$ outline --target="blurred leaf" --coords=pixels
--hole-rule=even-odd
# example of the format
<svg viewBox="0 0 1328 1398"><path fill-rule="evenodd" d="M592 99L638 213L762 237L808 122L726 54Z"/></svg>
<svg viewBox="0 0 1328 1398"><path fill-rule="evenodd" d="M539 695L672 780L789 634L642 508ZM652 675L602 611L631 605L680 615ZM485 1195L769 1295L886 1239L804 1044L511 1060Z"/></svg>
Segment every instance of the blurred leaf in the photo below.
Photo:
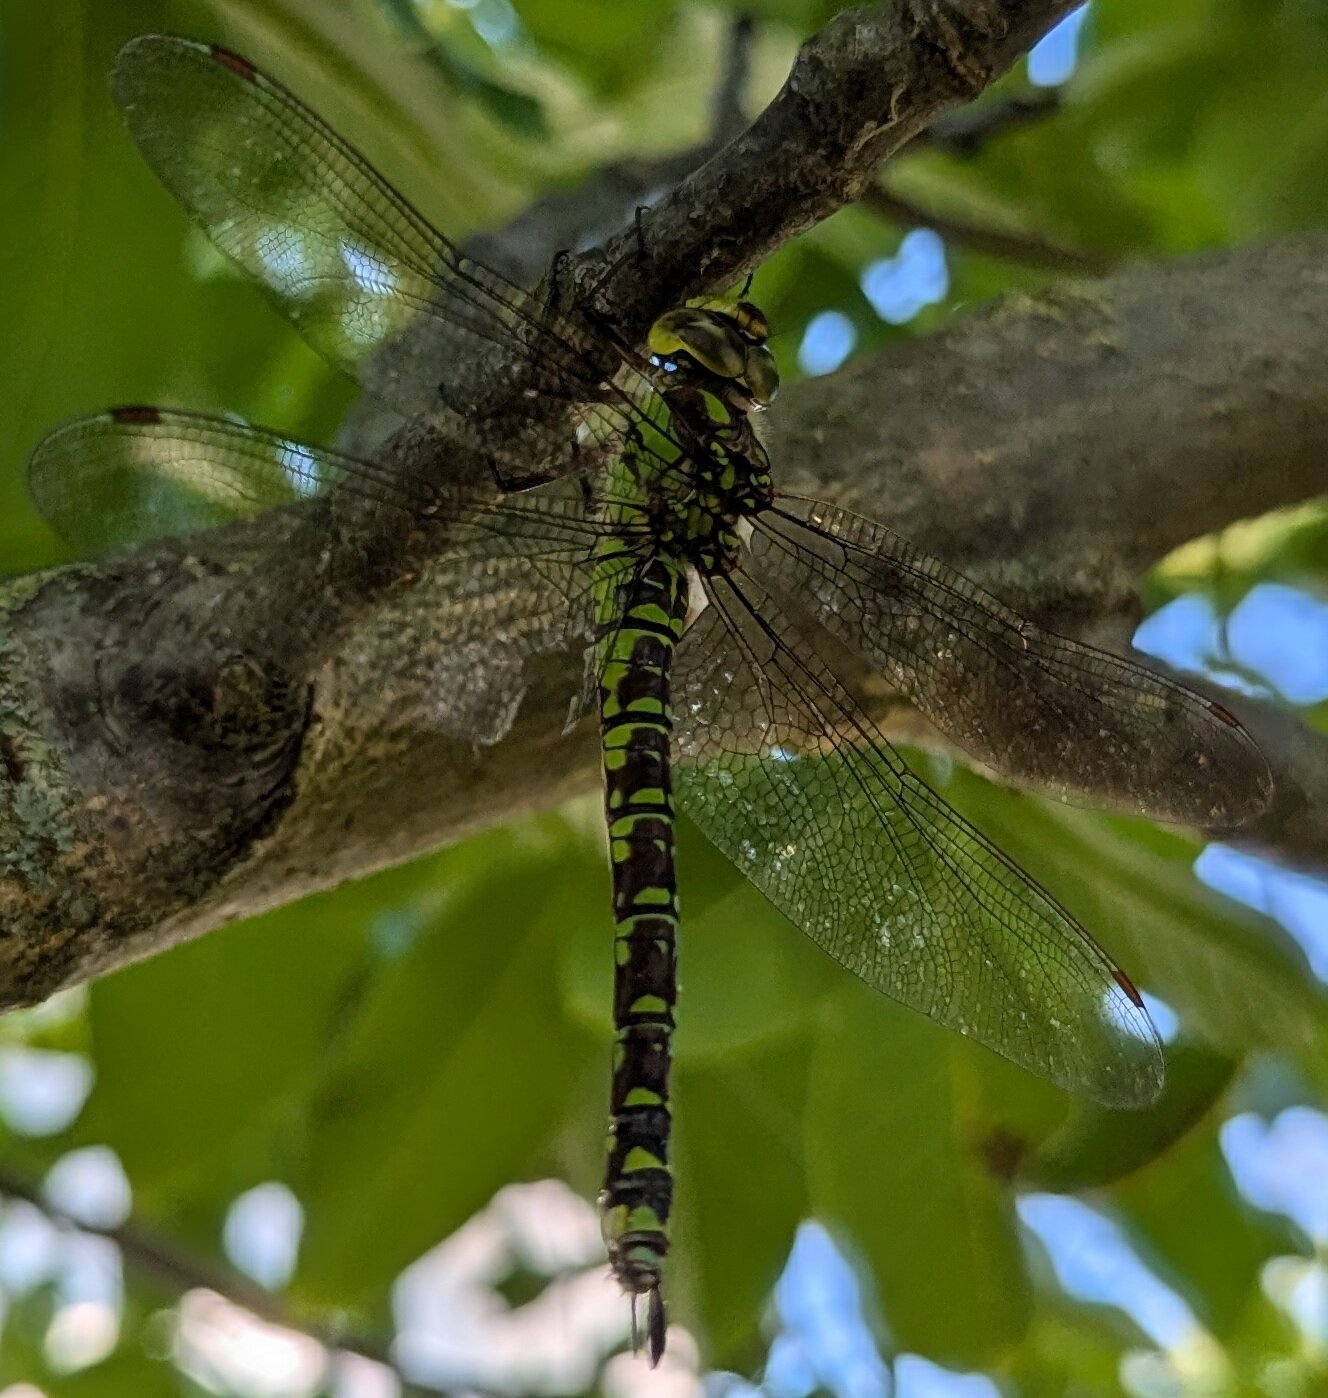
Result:
<svg viewBox="0 0 1328 1398"><path fill-rule="evenodd" d="M100 1363L75 1373L47 1379L45 1385L46 1391L59 1398L179 1398L184 1391L179 1372L163 1358L149 1355L137 1346L122 1348Z"/></svg>
<svg viewBox="0 0 1328 1398"><path fill-rule="evenodd" d="M99 1077L76 1132L79 1138L115 1148L147 1213L170 1210L182 1192L236 1192L262 1179L245 1153L271 1151L271 1142L317 1081L325 1056L336 1042L344 998L372 960L370 925L428 885L436 868L428 860L222 930L95 983L90 994L90 1019Z"/></svg>
<svg viewBox="0 0 1328 1398"><path fill-rule="evenodd" d="M44 1382L49 1374L42 1343L52 1312L51 1295L48 1288L44 1287L12 1297L7 1304L4 1327L0 1329L0 1376L7 1382Z"/></svg>
<svg viewBox="0 0 1328 1398"><path fill-rule="evenodd" d="M42 561L44 541L35 536L22 483L23 453L50 417L46 380L65 371L60 352L61 320L81 318L81 309L71 296L71 281L79 261L80 208L88 175L89 105L97 78L96 43L88 33L82 5L57 3L54 11L27 7L5 18L4 43L0 47L0 131L0 183L8 216L0 218L0 263L12 270L6 290L6 333L0 341L0 381L5 385L6 433L0 464L0 540L7 570L27 569Z"/></svg>
<svg viewBox="0 0 1328 1398"><path fill-rule="evenodd" d="M568 876L565 835L538 835L528 828L518 835L499 832L470 842L444 856L445 903L421 934L384 968L345 1034L311 1112L304 1144L304 1166L293 1183L308 1212L297 1283L302 1293L328 1304L356 1306L382 1293L397 1272L486 1203L501 1182L526 1176L535 1153L555 1129L564 1105L592 1056L602 1061L603 1049L561 1017L555 970L567 899L583 896L583 884Z"/></svg>
<svg viewBox="0 0 1328 1398"><path fill-rule="evenodd" d="M1112 1189L1112 1207L1128 1222L1133 1240L1143 1243L1146 1261L1167 1281L1181 1292L1204 1326L1223 1339L1243 1317L1251 1296L1258 1293L1260 1269L1269 1258L1295 1249L1294 1232L1288 1225L1257 1211L1240 1198L1218 1143L1216 1121L1210 1120L1180 1141L1161 1164L1143 1171Z"/></svg>
<svg viewBox="0 0 1328 1398"><path fill-rule="evenodd" d="M671 29L677 21L679 6L670 2L639 6L623 5L617 0L522 0L519 11L520 23L542 50L576 68L582 79L595 84L602 92L611 93L636 80L668 44Z"/></svg>
<svg viewBox="0 0 1328 1398"><path fill-rule="evenodd" d="M756 1340L762 1311L785 1262L796 1228L809 1212L803 1161L802 1120L807 1098L808 1042L799 1034L712 1067L680 1066L674 1087L676 1198L672 1222L671 1278L681 1318L701 1331L712 1363L749 1371L760 1361Z"/></svg>
<svg viewBox="0 0 1328 1398"><path fill-rule="evenodd" d="M458 93L481 103L499 120L527 137L548 137L549 128L538 100L495 81L473 67L442 43L437 43L428 52L449 79Z"/></svg>
<svg viewBox="0 0 1328 1398"><path fill-rule="evenodd" d="M1305 586L1321 586L1328 578L1328 505L1322 500L1312 500L1251 521L1238 521L1217 534L1193 541L1170 553L1152 572L1146 599L1152 609L1175 597L1197 591L1212 597L1220 615L1229 613L1255 584L1266 581Z"/></svg>
<svg viewBox="0 0 1328 1398"><path fill-rule="evenodd" d="M1120 1365L1124 1354L1137 1343L1138 1331L1117 1311L1103 1307L1079 1305L1058 1294L1039 1295L1035 1321L1026 1340L1015 1356L1008 1372L1022 1398L1058 1398L1071 1394L1118 1393Z"/></svg>
<svg viewBox="0 0 1328 1398"><path fill-rule="evenodd" d="M962 1367L984 1366L1018 1342L1029 1321L1031 1301L1009 1194L984 1160L981 1081L989 1056L914 1013L889 1005L860 987L850 987L836 1002L814 1044L807 1122L807 1157L813 1215L844 1230L842 1235L869 1263L895 1346Z"/></svg>
<svg viewBox="0 0 1328 1398"><path fill-rule="evenodd" d="M1124 1113L1105 1111L1087 1103L1077 1103L1064 1125L1040 1145L1021 1173L1021 1181L1040 1189L1066 1193L1106 1185L1132 1174L1164 1154L1203 1120L1231 1083L1235 1066L1233 1061L1201 1048L1185 1044L1169 1046L1166 1052L1167 1081L1163 1097L1152 1108Z"/></svg>
<svg viewBox="0 0 1328 1398"><path fill-rule="evenodd" d="M497 80L470 58L463 55L462 48L452 39L463 26L472 32L471 50L487 50L458 10L443 11L450 22L434 33L426 26L420 8L408 0L384 0L384 7L393 15L405 36L425 51L451 83L458 94L475 100L485 105L494 117L525 137L547 138L550 133L542 106L538 100Z"/></svg>

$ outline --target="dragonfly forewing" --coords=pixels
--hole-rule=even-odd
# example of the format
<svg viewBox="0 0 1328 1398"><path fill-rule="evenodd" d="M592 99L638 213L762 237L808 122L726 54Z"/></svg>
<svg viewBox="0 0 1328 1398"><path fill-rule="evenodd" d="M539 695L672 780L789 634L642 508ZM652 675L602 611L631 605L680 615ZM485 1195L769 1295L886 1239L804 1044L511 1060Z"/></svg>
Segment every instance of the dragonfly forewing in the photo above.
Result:
<svg viewBox="0 0 1328 1398"><path fill-rule="evenodd" d="M498 467L506 475L552 477L583 465L587 436L601 447L622 439L638 416L637 406L606 382L620 364L616 351L540 298L466 255L441 234L354 149L284 87L229 50L173 36L147 34L127 43L116 59L111 84L132 136L152 169L215 244L256 282L317 351L405 416L423 413L443 418L448 431L465 432L480 418L486 439L505 448Z"/></svg>
<svg viewBox="0 0 1328 1398"><path fill-rule="evenodd" d="M757 520L750 567L790 608L806 612L968 754L1015 782L1069 800L1205 827L1233 826L1264 809L1272 793L1272 779L1266 761L1249 734L1223 707L1139 664L1049 632L1021 617L963 576L874 522L820 501L781 496L776 508Z"/></svg>

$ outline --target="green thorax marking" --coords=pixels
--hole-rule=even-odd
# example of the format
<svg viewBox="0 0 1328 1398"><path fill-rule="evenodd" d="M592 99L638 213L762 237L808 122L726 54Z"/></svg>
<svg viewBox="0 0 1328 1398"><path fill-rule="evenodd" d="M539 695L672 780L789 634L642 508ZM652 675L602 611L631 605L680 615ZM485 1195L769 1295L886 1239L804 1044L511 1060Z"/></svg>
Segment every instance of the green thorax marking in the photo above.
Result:
<svg viewBox="0 0 1328 1398"><path fill-rule="evenodd" d="M707 573L721 570L735 561L741 540L736 528L741 518L767 508L773 495L767 456L751 420L777 392L778 377L764 339L769 333L764 316L748 302L711 301L670 312L657 321L650 334L653 382L668 416L655 433L645 428L640 444L629 442L620 461L601 478L601 496L606 503L605 522L622 541L631 540L644 552L666 553Z"/></svg>

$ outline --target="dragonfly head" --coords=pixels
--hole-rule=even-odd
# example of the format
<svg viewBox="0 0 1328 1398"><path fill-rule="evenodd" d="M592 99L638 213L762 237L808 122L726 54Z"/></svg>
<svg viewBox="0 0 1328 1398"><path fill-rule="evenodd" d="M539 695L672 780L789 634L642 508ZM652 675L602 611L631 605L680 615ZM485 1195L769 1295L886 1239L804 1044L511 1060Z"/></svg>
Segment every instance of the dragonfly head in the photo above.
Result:
<svg viewBox="0 0 1328 1398"><path fill-rule="evenodd" d="M683 353L694 366L735 388L748 408L763 409L772 402L780 386L777 365L767 343L771 331L765 314L750 301L706 298L668 312L656 320L649 333L648 344L652 354L667 360Z"/></svg>

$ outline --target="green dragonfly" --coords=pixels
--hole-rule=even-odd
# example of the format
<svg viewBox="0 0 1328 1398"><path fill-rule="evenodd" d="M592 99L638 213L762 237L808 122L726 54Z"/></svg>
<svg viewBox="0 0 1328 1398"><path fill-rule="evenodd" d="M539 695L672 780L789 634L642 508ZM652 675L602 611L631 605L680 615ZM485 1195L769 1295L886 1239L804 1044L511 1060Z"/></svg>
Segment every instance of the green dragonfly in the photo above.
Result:
<svg viewBox="0 0 1328 1398"><path fill-rule="evenodd" d="M194 530L280 507L316 531L360 508L394 521L385 533L432 539L431 567L456 601L438 627L465 662L469 692L437 696L448 730L474 741L497 742L525 694L525 665L555 651L581 654L586 678L574 712L598 714L616 936L613 1058L608 1157L600 1206L611 1269L645 1315L645 1343L653 1361L664 1349L663 1275L672 1195L669 1083L679 917L674 861L675 809L684 811L780 911L864 982L1069 1090L1120 1108L1153 1102L1164 1081L1161 1047L1136 987L1071 916L913 773L852 696L844 675L866 667L970 755L1023 785L1175 822L1235 825L1267 804L1272 780L1259 748L1225 708L1132 662L1045 631L879 524L827 503L778 491L755 422L779 386L763 314L745 300L704 301L663 315L643 348L622 343L587 310L527 291L459 252L292 93L232 52L185 39L145 35L120 52L112 83L132 135L156 173L224 252L255 278L316 349L409 418L406 439L362 460L227 419L158 408L124 408L64 425L38 446L29 473L37 505L74 543L91 548Z"/></svg>

